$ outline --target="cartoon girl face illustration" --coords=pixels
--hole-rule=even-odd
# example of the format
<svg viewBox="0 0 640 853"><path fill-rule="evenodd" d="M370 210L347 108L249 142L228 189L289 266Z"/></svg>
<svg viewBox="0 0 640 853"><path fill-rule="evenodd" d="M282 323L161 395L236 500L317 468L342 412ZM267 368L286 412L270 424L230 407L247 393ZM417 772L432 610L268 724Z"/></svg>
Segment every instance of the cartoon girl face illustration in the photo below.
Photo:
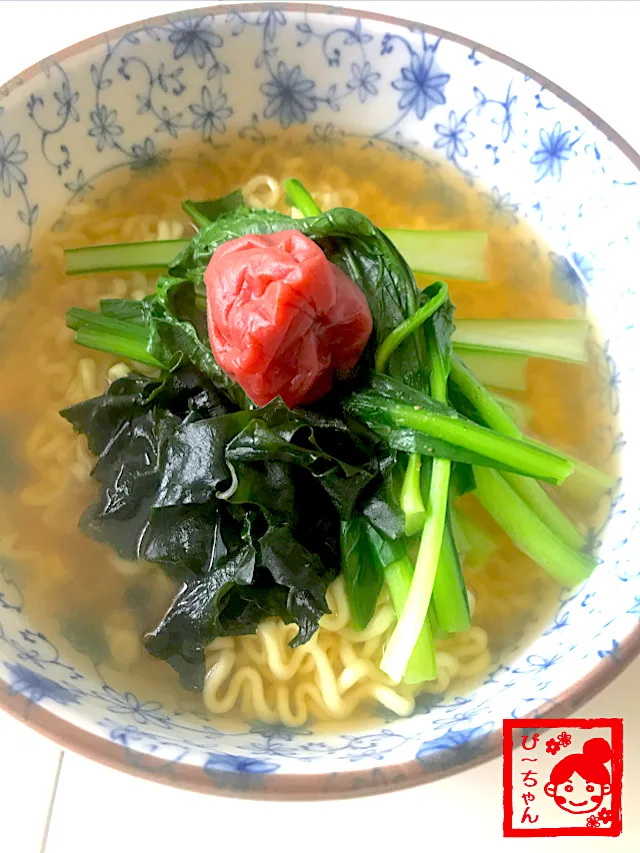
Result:
<svg viewBox="0 0 640 853"><path fill-rule="evenodd" d="M568 755L561 759L551 771L550 780L545 786L545 793L554 799L555 803L565 811L576 814L583 814L591 812L601 806L604 797L611 793L610 774L604 763L611 761L611 748L603 738L593 738L584 743L583 752Z"/></svg>

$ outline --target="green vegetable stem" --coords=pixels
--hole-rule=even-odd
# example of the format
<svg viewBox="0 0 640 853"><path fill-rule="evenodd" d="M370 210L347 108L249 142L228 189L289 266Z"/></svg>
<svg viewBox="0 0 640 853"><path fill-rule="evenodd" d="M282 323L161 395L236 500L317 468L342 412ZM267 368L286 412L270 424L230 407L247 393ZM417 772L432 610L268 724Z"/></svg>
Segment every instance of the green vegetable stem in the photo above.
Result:
<svg viewBox="0 0 640 853"><path fill-rule="evenodd" d="M387 645L381 663L381 669L396 681L400 681L406 669L426 619L440 560L443 537L446 529L451 463L449 458L434 458L432 462L425 520L413 576L408 595L396 627ZM446 404L447 386L451 356L451 338L453 307L448 299L434 313L426 332L430 365L430 390L432 398L439 403ZM444 575L449 566L443 559L443 582L445 588L452 579Z"/></svg>

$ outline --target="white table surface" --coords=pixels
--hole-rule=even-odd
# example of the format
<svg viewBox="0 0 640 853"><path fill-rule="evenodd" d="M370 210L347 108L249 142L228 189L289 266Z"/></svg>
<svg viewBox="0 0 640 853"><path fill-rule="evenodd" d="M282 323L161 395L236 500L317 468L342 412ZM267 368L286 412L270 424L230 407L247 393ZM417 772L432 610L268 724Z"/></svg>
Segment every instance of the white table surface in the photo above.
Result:
<svg viewBox="0 0 640 853"><path fill-rule="evenodd" d="M453 851L472 845L474 852L519 850L527 841L501 838L501 762L497 760L430 786L356 801L299 804L249 803L186 793L130 777L66 752L0 712L0 852L8 853L130 853L147 848L157 853L228 847L238 851L292 847L312 853L332 845L336 850L387 851L413 837L412 850L438 848ZM360 9L376 9L440 26L515 57L571 92L622 134L633 147L640 151L640 113L638 95L637 46L640 3L635 1L549 2L426 0L361 2L345 0L344 5ZM0 83L8 79L39 59L92 34L130 21L207 3L189 2L6 2L0 2ZM621 852L640 850L640 752L640 659L581 711L581 716L622 716L625 722L624 829L620 839L548 839L543 843L568 851L609 849ZM530 842L527 849L541 849L539 843Z"/></svg>

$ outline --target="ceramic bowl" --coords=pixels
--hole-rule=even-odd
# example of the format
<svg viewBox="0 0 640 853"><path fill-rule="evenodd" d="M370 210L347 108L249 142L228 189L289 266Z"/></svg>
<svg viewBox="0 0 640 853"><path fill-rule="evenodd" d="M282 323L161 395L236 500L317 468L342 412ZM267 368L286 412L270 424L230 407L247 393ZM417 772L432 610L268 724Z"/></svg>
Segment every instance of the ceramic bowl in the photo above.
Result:
<svg viewBox="0 0 640 853"><path fill-rule="evenodd" d="M64 639L31 620L12 562L0 553L0 705L61 744L110 765L185 788L266 798L339 797L406 787L459 771L499 752L503 719L568 714L604 687L640 649L640 479L640 418L638 407L640 303L631 271L640 257L638 156L609 128L567 94L520 64L455 35L388 17L323 6L293 4L212 7L141 22L100 35L45 59L0 89L0 300L12 300L29 285L30 256L39 232L106 173L158 167L170 159L173 148L192 133L213 144L237 134L260 147L274 129L305 131L311 145L331 147L352 136L418 160L440 154L485 190L494 216L507 220L527 219L548 242L558 293L598 317L608 375L599 405L616 417L602 438L624 475L610 497L606 524L589 532L602 563L584 587L559 593L552 619L542 621L500 660L477 688L464 696L454 692L421 704L412 718L373 717L368 731L330 734L257 725L226 732L224 724L169 710L155 697L110 686ZM15 436L4 430L0 447L0 486L11 489L9 474L21 450Z"/></svg>

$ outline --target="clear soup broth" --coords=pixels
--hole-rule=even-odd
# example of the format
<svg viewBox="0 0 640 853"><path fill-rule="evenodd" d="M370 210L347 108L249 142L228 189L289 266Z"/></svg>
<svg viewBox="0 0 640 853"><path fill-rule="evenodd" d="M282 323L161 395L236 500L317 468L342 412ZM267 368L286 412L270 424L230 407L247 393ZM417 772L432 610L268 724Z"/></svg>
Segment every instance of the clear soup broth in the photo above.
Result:
<svg viewBox="0 0 640 853"><path fill-rule="evenodd" d="M300 179L316 196L321 207L356 207L380 227L419 229L480 229L489 231L488 284L449 280L450 293L459 318L567 318L577 315L554 279L549 251L509 205L497 207L490 193L472 188L447 164L403 157L381 145L344 140L340 145L312 145L302 137L286 136L261 145L242 139L215 150L194 146L177 151L170 164L159 159L144 170L119 171L98 182L96 188L69 203L58 222L36 241L30 285L13 301L0 303L1 349L0 393L6 462L0 498L0 554L25 593L28 611L35 625L50 625L96 666L104 680L150 698L162 697L167 704L231 716L257 716L294 725L311 717L328 720L364 711L376 692L362 690L350 708L326 709L317 691L307 690L303 711L295 699L287 711L278 711L278 690L293 691L296 681L314 680L314 665L307 657L291 677L290 629L281 626L272 634L289 672L266 671L264 637L226 640L214 655L233 650L236 667L253 667L263 679L264 697L259 702L241 684L233 690L228 678L210 703L181 689L174 670L145 651L142 636L159 622L176 589L156 565L121 561L111 550L83 536L77 522L92 498L91 459L85 442L57 412L62 408L102 393L120 369L120 358L77 347L65 323L65 310L74 305L95 309L104 296L140 298L154 289L156 272L66 277L63 271L63 248L104 243L178 238L192 234L192 225L181 209L182 200L214 198L243 186L248 203L288 211L280 182L291 175ZM513 545L471 496L463 498L464 510L481 522L497 545L483 565L465 566L466 582L474 597L473 627L463 635L439 641L439 678L399 696L397 710L405 714L420 693L441 693L453 684L457 693L485 673L500 654L526 632L533 612L539 615L557 596L556 584ZM602 387L603 367L594 360L585 366L530 358L526 372L526 389L502 392L529 408L528 433L599 467L605 468L602 409L591 402ZM355 642L346 625L339 629L322 628L324 657L336 675L344 666L345 645L375 661L381 638ZM563 496L563 508L585 530L592 510ZM335 595L328 602L339 610Z"/></svg>

